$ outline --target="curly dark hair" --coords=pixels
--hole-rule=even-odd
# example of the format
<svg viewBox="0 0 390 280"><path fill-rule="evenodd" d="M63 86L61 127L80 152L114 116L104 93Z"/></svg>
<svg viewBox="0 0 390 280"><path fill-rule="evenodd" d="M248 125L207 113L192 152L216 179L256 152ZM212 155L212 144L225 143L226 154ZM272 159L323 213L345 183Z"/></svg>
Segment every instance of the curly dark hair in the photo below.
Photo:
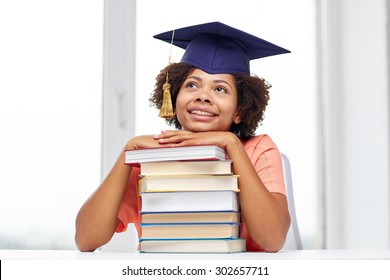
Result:
<svg viewBox="0 0 390 280"><path fill-rule="evenodd" d="M258 126L263 120L265 111L269 98L269 90L272 86L263 79L258 77L245 74L234 74L236 86L238 93L238 112L241 122L238 124L232 124L229 130L240 138L245 140L253 136ZM154 90L149 100L153 106L160 110L163 100L163 91L162 86L166 81L167 71L169 74L169 82L171 86L172 105L174 109L176 105L176 99L179 92L180 88L190 73L196 68L191 65L184 63L173 63L162 69L158 76L156 78L156 82ZM176 116L166 120L168 124L178 129L182 128Z"/></svg>

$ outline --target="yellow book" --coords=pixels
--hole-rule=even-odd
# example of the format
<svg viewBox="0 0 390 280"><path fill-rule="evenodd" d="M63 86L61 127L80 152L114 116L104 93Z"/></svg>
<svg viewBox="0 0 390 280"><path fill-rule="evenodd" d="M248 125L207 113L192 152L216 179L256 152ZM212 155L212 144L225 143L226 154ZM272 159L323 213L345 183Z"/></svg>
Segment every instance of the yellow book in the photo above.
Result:
<svg viewBox="0 0 390 280"><path fill-rule="evenodd" d="M202 223L240 223L240 212L225 211L227 212L184 212L162 213L143 213L141 216L142 223Z"/></svg>
<svg viewBox="0 0 390 280"><path fill-rule="evenodd" d="M208 238L238 238L239 234L239 224L235 223L197 223L195 224L141 224L142 239L158 239L162 238L179 239Z"/></svg>
<svg viewBox="0 0 390 280"><path fill-rule="evenodd" d="M174 175L195 174L199 174L228 175L232 174L232 160L197 160L193 161L173 161L151 162L140 163L140 176L153 175Z"/></svg>
<svg viewBox="0 0 390 280"><path fill-rule="evenodd" d="M140 240L140 252L145 253L235 253L242 252L246 251L246 239L203 239L181 240L171 240L167 239L165 240Z"/></svg>

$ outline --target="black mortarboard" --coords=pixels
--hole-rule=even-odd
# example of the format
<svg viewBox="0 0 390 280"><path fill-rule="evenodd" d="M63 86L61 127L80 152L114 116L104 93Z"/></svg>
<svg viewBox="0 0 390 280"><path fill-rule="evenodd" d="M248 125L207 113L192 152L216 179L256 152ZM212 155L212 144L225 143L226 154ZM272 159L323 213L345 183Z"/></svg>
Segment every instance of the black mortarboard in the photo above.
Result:
<svg viewBox="0 0 390 280"><path fill-rule="evenodd" d="M154 38L162 40L184 49L186 49L181 61L192 65L208 73L213 74L221 73L225 74L250 73L249 61L254 59L291 52L287 50L262 39L219 22L211 22L203 24L186 27L162 33L154 36Z"/></svg>

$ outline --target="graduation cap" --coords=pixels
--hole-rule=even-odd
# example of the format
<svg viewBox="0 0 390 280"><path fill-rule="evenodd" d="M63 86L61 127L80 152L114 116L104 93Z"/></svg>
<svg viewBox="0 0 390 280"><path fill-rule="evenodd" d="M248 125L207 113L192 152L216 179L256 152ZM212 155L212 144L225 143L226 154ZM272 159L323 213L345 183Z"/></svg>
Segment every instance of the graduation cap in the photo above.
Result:
<svg viewBox="0 0 390 280"><path fill-rule="evenodd" d="M159 39L186 50L181 61L192 65L210 74L225 74L250 73L250 68L249 64L250 60L291 52L287 50L260 38L227 25L219 22L212 22L204 24L189 26L155 35L154 38Z"/></svg>
<svg viewBox="0 0 390 280"><path fill-rule="evenodd" d="M210 74L227 74L250 73L250 60L291 52L290 51L255 36L219 22L212 22L185 27L155 35L154 38L161 40L186 50L180 62L185 62ZM160 113L161 117L169 118L173 116L169 90L168 80L164 87L164 98Z"/></svg>

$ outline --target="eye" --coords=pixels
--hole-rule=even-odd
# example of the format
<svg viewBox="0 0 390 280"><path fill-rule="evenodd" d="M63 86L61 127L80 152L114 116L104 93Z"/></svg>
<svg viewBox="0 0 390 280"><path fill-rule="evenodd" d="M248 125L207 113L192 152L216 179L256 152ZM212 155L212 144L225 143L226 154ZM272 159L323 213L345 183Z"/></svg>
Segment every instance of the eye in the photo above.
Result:
<svg viewBox="0 0 390 280"><path fill-rule="evenodd" d="M228 93L227 92L226 88L225 88L221 86L217 86L215 89L216 92L224 93Z"/></svg>
<svg viewBox="0 0 390 280"><path fill-rule="evenodd" d="M191 81L190 81L186 83L186 87L189 88L198 88L198 86L195 82Z"/></svg>

